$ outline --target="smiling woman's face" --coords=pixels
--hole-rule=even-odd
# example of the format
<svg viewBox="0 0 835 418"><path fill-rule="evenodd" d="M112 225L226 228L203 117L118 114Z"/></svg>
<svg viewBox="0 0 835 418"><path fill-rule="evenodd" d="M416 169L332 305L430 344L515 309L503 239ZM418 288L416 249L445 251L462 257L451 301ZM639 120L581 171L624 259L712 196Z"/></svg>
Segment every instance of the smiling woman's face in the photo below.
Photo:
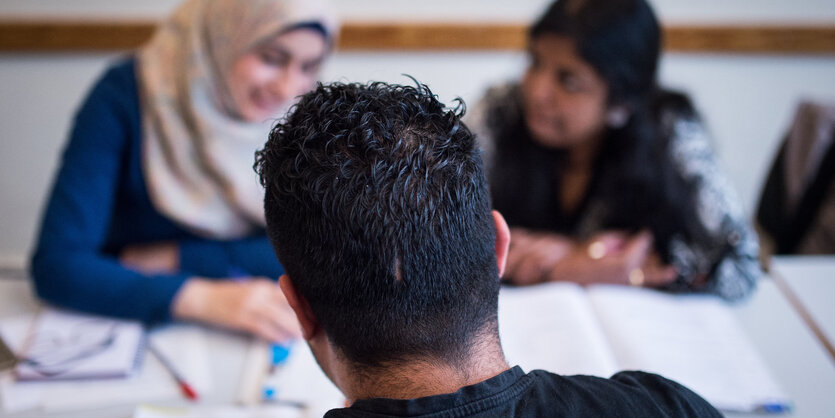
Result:
<svg viewBox="0 0 835 418"><path fill-rule="evenodd" d="M592 66L577 54L572 40L563 36L545 34L532 39L529 53L531 61L522 82L525 122L534 140L544 146L552 148L569 148L580 143L599 137L605 129L606 125L605 119L607 108L608 85Z"/></svg>
<svg viewBox="0 0 835 418"><path fill-rule="evenodd" d="M225 80L240 118L252 122L262 122L269 119L279 117L294 103L297 97L307 92L314 86L327 50L325 39L321 33L312 29L302 28L279 34L262 42L236 60L228 72Z"/></svg>

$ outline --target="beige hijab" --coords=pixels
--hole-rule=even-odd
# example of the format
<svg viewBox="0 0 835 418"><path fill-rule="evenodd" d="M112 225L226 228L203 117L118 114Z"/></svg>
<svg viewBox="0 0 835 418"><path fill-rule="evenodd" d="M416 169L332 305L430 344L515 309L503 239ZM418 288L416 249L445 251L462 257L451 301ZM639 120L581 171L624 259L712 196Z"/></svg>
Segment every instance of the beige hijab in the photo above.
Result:
<svg viewBox="0 0 835 418"><path fill-rule="evenodd" d="M143 120L143 170L151 201L159 211L179 224L203 236L220 239L230 239L244 236L265 223L263 211L263 191L253 170L254 152L265 144L272 120L252 123L241 120L225 84L225 75L237 58L260 42L295 25L312 22L321 23L332 40L338 29L336 20L323 0L187 0L138 53L138 74Z"/></svg>

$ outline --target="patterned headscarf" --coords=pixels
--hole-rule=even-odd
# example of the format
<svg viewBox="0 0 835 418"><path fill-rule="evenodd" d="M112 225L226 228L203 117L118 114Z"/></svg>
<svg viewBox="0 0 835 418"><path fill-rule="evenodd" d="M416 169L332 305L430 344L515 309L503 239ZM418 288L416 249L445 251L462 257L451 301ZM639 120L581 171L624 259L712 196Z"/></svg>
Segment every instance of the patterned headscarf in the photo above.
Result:
<svg viewBox="0 0 835 418"><path fill-rule="evenodd" d="M159 212L199 235L220 239L240 238L264 224L263 191L253 170L254 152L265 143L272 121L254 123L241 120L224 80L235 61L262 41L287 29L301 24L316 23L324 27L330 44L338 30L336 20L323 0L189 0L180 6L169 20L158 28L151 40L138 51L138 73L143 121L143 172L151 200Z"/></svg>

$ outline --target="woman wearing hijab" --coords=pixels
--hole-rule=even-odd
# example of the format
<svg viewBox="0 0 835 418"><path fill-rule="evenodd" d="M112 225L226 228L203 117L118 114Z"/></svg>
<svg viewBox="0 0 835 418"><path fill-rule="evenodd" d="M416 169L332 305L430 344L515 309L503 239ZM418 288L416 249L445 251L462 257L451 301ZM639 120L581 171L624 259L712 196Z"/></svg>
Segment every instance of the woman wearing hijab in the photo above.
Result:
<svg viewBox="0 0 835 418"><path fill-rule="evenodd" d="M264 144L272 122L283 116L296 98L314 86L321 65L333 46L337 25L329 10L320 0L187 0L136 54L110 67L89 94L77 114L45 212L36 249L31 261L31 272L39 297L53 304L92 313L140 320L150 324L176 319L197 321L247 331L276 342L298 335L296 321L274 281L283 272L264 233L263 191L252 168L255 150Z"/></svg>

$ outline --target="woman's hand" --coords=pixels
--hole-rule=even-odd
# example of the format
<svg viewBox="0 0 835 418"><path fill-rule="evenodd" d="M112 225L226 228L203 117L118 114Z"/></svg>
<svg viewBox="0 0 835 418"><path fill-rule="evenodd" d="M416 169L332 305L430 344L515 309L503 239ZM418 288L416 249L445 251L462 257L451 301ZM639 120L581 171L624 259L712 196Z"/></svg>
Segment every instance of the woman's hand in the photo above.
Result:
<svg viewBox="0 0 835 418"><path fill-rule="evenodd" d="M673 282L678 276L678 271L671 265L664 264L660 257L654 252L646 259L642 269L642 273L644 276L644 286L653 287L659 287Z"/></svg>
<svg viewBox="0 0 835 418"><path fill-rule="evenodd" d="M121 252L119 256L119 261L126 267L146 274L163 273L175 273L179 268L179 245L175 242L163 242L161 243L156 243L126 246Z"/></svg>
<svg viewBox="0 0 835 418"><path fill-rule="evenodd" d="M677 275L675 268L664 264L653 250L653 237L647 230L631 235L623 231L606 231L598 234L586 242L578 242L561 235L514 228L511 232L511 245L505 274L514 284L525 285L549 281L570 281L582 284L605 283L654 287L661 286L674 280Z"/></svg>
<svg viewBox="0 0 835 418"><path fill-rule="evenodd" d="M542 232L536 232L514 227L511 231L511 242L505 270L505 277L511 278L514 284L524 285L538 283L547 280L548 274L559 261L574 250L575 245L574 241L561 235Z"/></svg>
<svg viewBox="0 0 835 418"><path fill-rule="evenodd" d="M301 336L300 327L296 317L276 282L265 278L252 278L245 280L209 280L201 278L192 278L183 285L172 303L172 313L178 319L193 320L251 333L272 342L282 342Z"/></svg>
<svg viewBox="0 0 835 418"><path fill-rule="evenodd" d="M608 231L597 235L583 245L576 246L574 251L565 257L549 272L548 279L554 281L571 281L583 284L603 283L655 287L669 283L676 278L677 273L674 267L663 264L658 256L653 251L653 236L646 230L631 236L623 232L615 231Z"/></svg>

